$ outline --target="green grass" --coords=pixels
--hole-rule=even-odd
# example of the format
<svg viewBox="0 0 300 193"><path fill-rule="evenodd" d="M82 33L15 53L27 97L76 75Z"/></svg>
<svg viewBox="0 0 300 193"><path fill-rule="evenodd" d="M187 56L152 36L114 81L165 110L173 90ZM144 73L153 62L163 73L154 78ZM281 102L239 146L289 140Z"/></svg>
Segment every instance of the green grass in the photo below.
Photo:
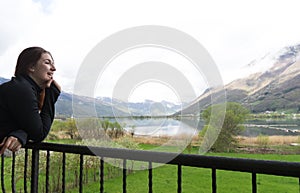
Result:
<svg viewBox="0 0 300 193"><path fill-rule="evenodd" d="M183 167L182 182L182 192L204 192L202 193L211 192L211 170L201 168ZM224 171L217 171L217 186L218 192L226 192L230 193L239 192L237 193L246 192L251 192L251 174L238 172ZM299 191L298 179L296 178L281 177L264 175L257 175L257 184L258 192L267 193L280 193L284 192L289 193L294 193ZM153 192L162 193L177 192L177 167L173 166L163 166L153 170ZM127 192L134 193L139 193L148 192L148 180L146 171L138 171L133 174L128 175L127 180ZM107 180L105 182L104 189L107 193L111 192L112 193L122 192L122 176L116 178ZM94 183L84 186L84 192L91 193L99 191L99 183ZM79 190L69 191L72 192L76 192Z"/></svg>
<svg viewBox="0 0 300 193"><path fill-rule="evenodd" d="M184 166L182 169L182 192L188 193L193 192L202 193L211 192L211 169L197 168ZM223 193L236 193L251 192L251 173L246 173L229 171L217 170L217 191ZM257 186L258 192L265 193L294 193L299 191L298 179L294 178L278 176L265 175L257 174ZM153 192L158 193L162 193L177 192L177 166L169 165L165 165L153 169ZM148 192L148 171L135 171L135 172L127 176L127 192L134 193L139 193ZM287 155L265 154L267 155L255 154L217 153L210 153L211 156L218 156L235 157L257 159L272 160L289 161L300 162L300 155ZM122 176L119 176L112 179L106 179L104 183L104 190L108 193L115 193L122 192ZM84 186L84 192L90 193L99 192L99 183L91 183ZM76 188L75 190L71 190L68 192L79 192Z"/></svg>
<svg viewBox="0 0 300 193"><path fill-rule="evenodd" d="M191 193L197 192L202 193L211 192L211 169L182 166L182 192ZM229 171L217 170L217 192L224 193L236 193L251 192L251 173L246 173ZM298 178L265 175L257 174L257 188L259 193L292 193L299 192ZM153 169L153 192L158 193L168 193L177 192L177 166L171 165L164 165ZM255 159L266 160L274 160L283 161L300 162L300 155L260 154L234 153L208 153L209 156L217 156ZM139 193L148 192L148 171L135 171L127 175L127 192L132 193ZM108 164L105 164L105 173L104 190L108 193L115 193L122 192L122 171L116 168L118 170L109 170ZM95 169L89 169L89 174L90 178L89 183L85 184L84 183L83 192L90 193L99 192L100 187L98 179L97 183L92 181L94 170L98 176L99 174L98 167ZM72 188L72 185L75 181L73 170L66 170L66 180L68 185L66 191L72 193L78 192L79 188ZM61 158L59 157L58 162L54 162L53 154L51 157L51 165L53 172L60 173L57 168L61 163ZM79 159L76 159L71 155L67 155L67 164L75 166ZM151 150L159 146L145 144L139 144L139 148L146 150ZM41 170L40 173L41 191L43 189L45 178L45 171ZM6 170L11 170L6 166L10 166L11 158L6 158L5 161ZM22 179L19 179L17 186L17 191L22 189ZM190 152L186 151L183 153L198 153L198 148L193 147ZM61 180L54 177L50 177L50 184L54 181L58 182ZM10 179L9 176L5 182L7 188L10 187ZM113 173L112 171L116 173L112 178L108 178L106 174ZM166 150L171 150L171 147L166 147ZM78 173L79 171L78 165L76 166ZM50 191L54 191L52 187ZM20 174L22 176L22 170ZM30 187L28 184L28 190Z"/></svg>
<svg viewBox="0 0 300 193"><path fill-rule="evenodd" d="M251 173L246 173L229 171L217 170L217 191L223 193L236 193L251 192ZM188 167L182 167L182 192L204 192L202 193L211 192L211 169ZM292 193L299 192L298 178L294 178L278 176L265 175L257 174L257 186L258 192L265 193ZM153 170L153 192L158 193L162 193L177 192L177 166L169 165L165 165L154 169ZM217 156L266 160L288 161L293 162L300 162L300 155L294 154L290 155L272 154L260 154L238 153L208 153L205 155L213 156ZM134 193L139 193L148 192L148 171L135 171L127 176L127 192ZM108 193L115 193L122 192L122 175L120 175L111 179L105 179L104 184L104 190ZM89 183L84 185L83 190L88 193L99 192L100 187L99 182L95 183ZM145 150L153 150L158 147L158 145L144 144L139 144L139 148ZM194 154L198 152L198 148L193 147L190 152L184 150L184 153L192 153ZM73 193L78 192L78 188L74 189L69 189L67 192ZM166 147L162 150L170 151L173 147Z"/></svg>

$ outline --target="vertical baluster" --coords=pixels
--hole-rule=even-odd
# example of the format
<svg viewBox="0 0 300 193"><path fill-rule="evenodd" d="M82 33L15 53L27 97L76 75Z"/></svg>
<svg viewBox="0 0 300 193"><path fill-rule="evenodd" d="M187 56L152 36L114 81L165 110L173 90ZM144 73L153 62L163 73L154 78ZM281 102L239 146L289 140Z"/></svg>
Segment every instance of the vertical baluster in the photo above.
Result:
<svg viewBox="0 0 300 193"><path fill-rule="evenodd" d="M153 177L152 172L152 162L149 162L148 175L148 181L149 193L152 193L153 192L152 185L153 187L152 182Z"/></svg>
<svg viewBox="0 0 300 193"><path fill-rule="evenodd" d="M62 163L62 193L66 192L65 191L65 177L66 163L66 154L67 153L63 152Z"/></svg>
<svg viewBox="0 0 300 193"><path fill-rule="evenodd" d="M126 176L127 171L126 166L127 168L126 163L126 159L124 159L123 162L123 193L126 193L126 180L127 174Z"/></svg>
<svg viewBox="0 0 300 193"><path fill-rule="evenodd" d="M80 154L80 168L79 183L79 192L82 193L83 189L83 154Z"/></svg>
<svg viewBox="0 0 300 193"><path fill-rule="evenodd" d="M39 150L35 148L33 148L32 151L32 164L31 169L32 167L31 178L31 193L38 193L38 184L39 168Z"/></svg>
<svg viewBox="0 0 300 193"><path fill-rule="evenodd" d="M1 182L2 192L5 193L6 191L5 190L4 175L4 154L2 154L1 157Z"/></svg>
<svg viewBox="0 0 300 193"><path fill-rule="evenodd" d="M300 176L299 178L299 193L300 191Z"/></svg>
<svg viewBox="0 0 300 193"><path fill-rule="evenodd" d="M50 165L50 152L51 151L47 150L46 159L46 185L45 183L46 187L46 193L49 193L49 181L50 171L49 173Z"/></svg>
<svg viewBox="0 0 300 193"><path fill-rule="evenodd" d="M182 182L182 168L181 164L178 164L178 173L177 171L178 178L178 182L177 180L178 186L178 191L177 189L178 193L180 193L182 192L182 186L181 188Z"/></svg>
<svg viewBox="0 0 300 193"><path fill-rule="evenodd" d="M12 169L11 173L12 171L11 178L11 184L12 192L15 193L16 192L15 185L15 152L13 152L12 155Z"/></svg>
<svg viewBox="0 0 300 193"><path fill-rule="evenodd" d="M25 153L24 157L25 155L24 160L24 172L23 176L24 174L24 180L23 178L24 182L24 193L27 193L27 174L28 160L28 150L29 149L25 148Z"/></svg>
<svg viewBox="0 0 300 193"><path fill-rule="evenodd" d="M256 193L257 191L257 185L256 174L254 171L252 174L252 193Z"/></svg>
<svg viewBox="0 0 300 193"><path fill-rule="evenodd" d="M100 160L100 193L103 193L104 191L104 162L102 157Z"/></svg>
<svg viewBox="0 0 300 193"><path fill-rule="evenodd" d="M217 189L216 176L216 169L214 168L212 168L212 191L213 193L217 193Z"/></svg>

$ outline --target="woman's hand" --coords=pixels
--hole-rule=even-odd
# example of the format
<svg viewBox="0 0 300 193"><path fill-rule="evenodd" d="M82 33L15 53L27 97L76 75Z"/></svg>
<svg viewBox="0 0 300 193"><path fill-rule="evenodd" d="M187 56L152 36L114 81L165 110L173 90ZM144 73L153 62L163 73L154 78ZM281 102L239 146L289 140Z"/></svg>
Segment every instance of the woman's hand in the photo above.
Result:
<svg viewBox="0 0 300 193"><path fill-rule="evenodd" d="M38 101L39 99L38 106L40 111L41 111L44 103L45 95L45 90L44 88L41 92ZM59 84L53 79L50 80L52 81L47 84L49 84L49 88L52 83L56 88L57 86L57 88L61 93L61 88Z"/></svg>
<svg viewBox="0 0 300 193"><path fill-rule="evenodd" d="M61 87L53 78L52 83L53 84L57 87L59 91L61 91Z"/></svg>
<svg viewBox="0 0 300 193"><path fill-rule="evenodd" d="M19 150L22 146L22 145L18 139L19 138L13 137L15 136L10 136L9 138L5 137L1 144L0 145L1 149L0 151L0 155L2 155L6 149L11 150L9 151L15 152Z"/></svg>

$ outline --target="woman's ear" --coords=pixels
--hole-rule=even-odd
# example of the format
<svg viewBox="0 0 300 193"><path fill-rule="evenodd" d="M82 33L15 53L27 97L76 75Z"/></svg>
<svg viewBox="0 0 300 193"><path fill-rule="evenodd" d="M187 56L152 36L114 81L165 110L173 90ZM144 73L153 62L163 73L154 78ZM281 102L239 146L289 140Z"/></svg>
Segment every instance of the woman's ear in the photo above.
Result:
<svg viewBox="0 0 300 193"><path fill-rule="evenodd" d="M36 70L32 67L30 67L29 70L30 72L34 72Z"/></svg>
<svg viewBox="0 0 300 193"><path fill-rule="evenodd" d="M28 70L29 72L33 73L35 70L35 65L33 64L31 65L30 66Z"/></svg>

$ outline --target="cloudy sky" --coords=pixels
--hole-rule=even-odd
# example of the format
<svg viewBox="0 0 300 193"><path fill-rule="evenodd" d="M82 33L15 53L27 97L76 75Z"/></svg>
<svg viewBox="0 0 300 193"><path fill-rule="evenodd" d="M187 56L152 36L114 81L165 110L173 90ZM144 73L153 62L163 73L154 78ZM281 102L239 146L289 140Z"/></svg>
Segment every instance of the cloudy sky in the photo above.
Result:
<svg viewBox="0 0 300 193"><path fill-rule="evenodd" d="M224 1L208 0L203 1L195 0L188 1L170 0L153 0L149 1L135 0L116 1L84 0L0 0L0 77L10 78L13 74L17 56L25 48L31 46L40 46L50 51L54 57L57 68L56 78L61 84L64 91L72 92L78 71L83 61L87 55L99 42L112 34L124 29L144 25L157 25L166 26L177 29L186 33L198 40L209 53L220 71L223 81L227 83L242 75L242 69L253 60L262 56L271 51L277 50L285 46L300 43L299 9L300 5L300 0L271 1L265 0L228 0ZM142 84L140 88L141 94L146 90L159 89L165 89L155 81L152 85ZM133 92L132 97L138 98L138 92Z"/></svg>

